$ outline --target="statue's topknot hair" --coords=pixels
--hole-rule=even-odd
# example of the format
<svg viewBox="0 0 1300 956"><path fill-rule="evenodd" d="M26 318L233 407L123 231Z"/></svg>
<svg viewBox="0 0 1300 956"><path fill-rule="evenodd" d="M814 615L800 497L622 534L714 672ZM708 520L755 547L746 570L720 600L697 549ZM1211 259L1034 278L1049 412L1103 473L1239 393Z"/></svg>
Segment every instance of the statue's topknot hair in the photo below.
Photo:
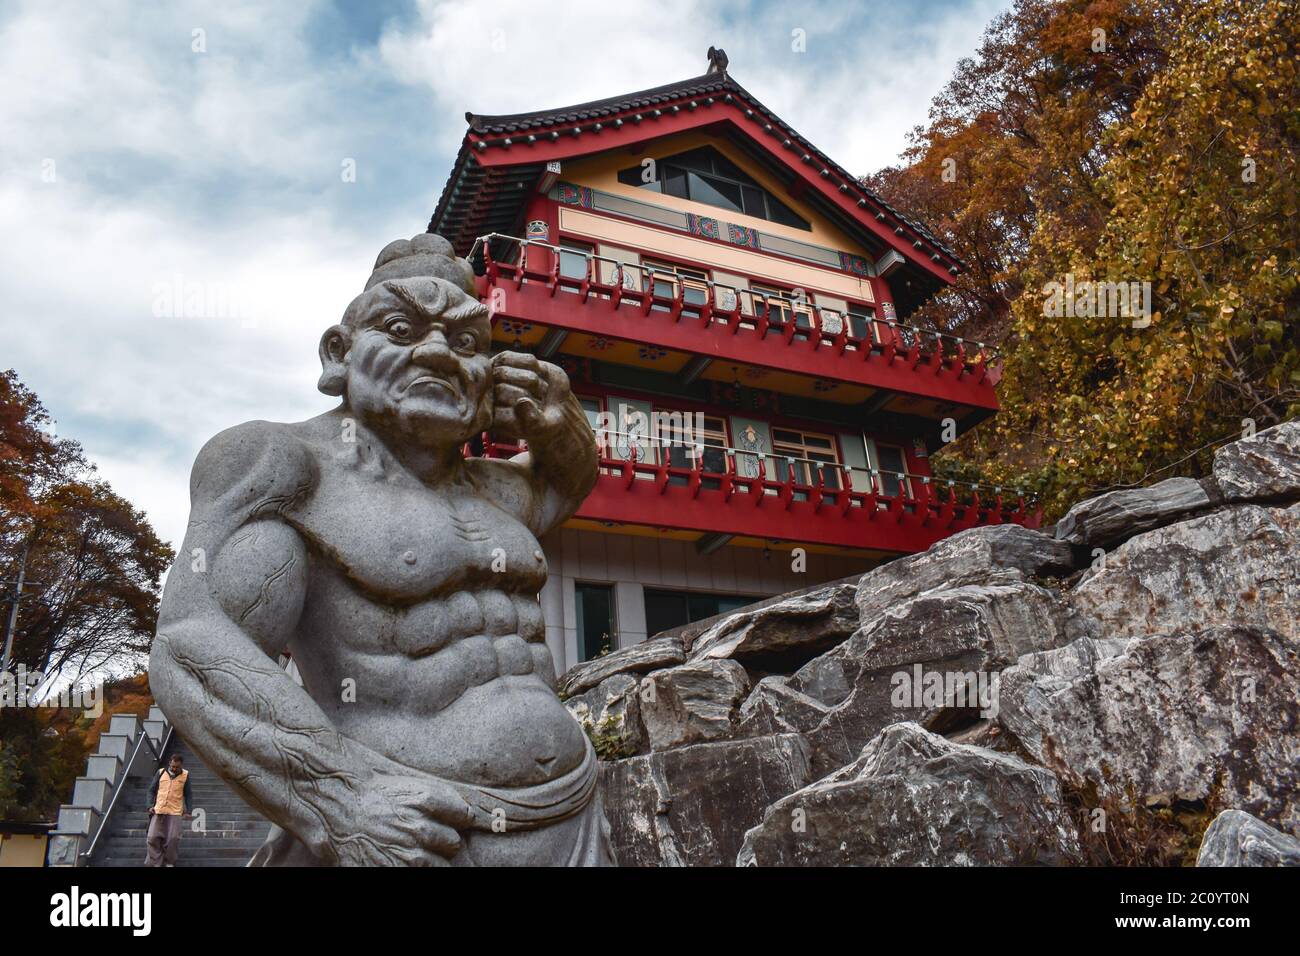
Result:
<svg viewBox="0 0 1300 956"><path fill-rule="evenodd" d="M472 296L476 295L472 268L466 260L457 257L450 242L437 234L423 233L408 239L396 240L386 245L378 255L373 271L365 285L366 290L386 280L422 277L444 278Z"/></svg>

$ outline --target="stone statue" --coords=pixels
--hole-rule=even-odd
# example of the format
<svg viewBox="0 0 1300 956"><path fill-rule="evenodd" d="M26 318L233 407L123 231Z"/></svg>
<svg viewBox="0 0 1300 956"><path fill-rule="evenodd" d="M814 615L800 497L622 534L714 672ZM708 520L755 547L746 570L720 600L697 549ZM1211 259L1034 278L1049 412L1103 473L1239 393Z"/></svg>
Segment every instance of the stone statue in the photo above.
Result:
<svg viewBox="0 0 1300 956"><path fill-rule="evenodd" d="M538 538L571 515L595 483L597 460L592 431L561 369L523 353L491 354L488 310L474 298L472 270L440 236L426 234L385 246L363 291L320 340L321 391L343 399L338 408L301 423L248 422L217 435L198 454L191 480L192 512L181 557L167 579L149 679L159 704L194 751L276 826L252 865L598 865L611 863L592 745L559 700L538 597L548 572ZM529 451L510 460L463 458L462 444L487 429L526 440ZM300 672L301 687L277 662L287 652Z"/></svg>

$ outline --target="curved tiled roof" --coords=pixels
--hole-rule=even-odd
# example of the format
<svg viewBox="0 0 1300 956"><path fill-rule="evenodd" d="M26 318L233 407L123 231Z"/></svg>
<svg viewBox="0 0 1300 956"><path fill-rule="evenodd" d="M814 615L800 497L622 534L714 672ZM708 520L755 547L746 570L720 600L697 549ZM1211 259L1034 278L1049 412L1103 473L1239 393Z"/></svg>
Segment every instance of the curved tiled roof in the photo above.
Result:
<svg viewBox="0 0 1300 956"><path fill-rule="evenodd" d="M814 158L873 204L960 266L962 260L924 224L900 211L861 183L857 177L833 161L737 83L730 75L724 72L707 74L650 89L575 105L508 115L485 115L466 112L470 132L480 138L477 145L482 147L484 137L505 136L549 130L554 137L556 127L587 123L680 100L689 96L718 94L740 98L791 141L798 144L808 157ZM430 223L431 230L439 227L465 167L474 165L467 138Z"/></svg>
<svg viewBox="0 0 1300 956"><path fill-rule="evenodd" d="M638 92L555 109L508 115L491 116L466 113L466 118L474 132L489 134L510 133L599 118L675 100L687 95L704 94L728 90L744 93L726 74L707 74L702 76Z"/></svg>
<svg viewBox="0 0 1300 956"><path fill-rule="evenodd" d="M507 115L483 115L466 112L466 119L474 133L489 135L499 135L543 129L553 126L599 119L636 109L654 106L687 96L723 92L730 92L742 97L812 155L843 177L857 182L858 178L842 168L761 103L726 73L704 75L642 91L554 109ZM898 210L874 192L859 183L861 190L875 202L955 260L957 255L925 225Z"/></svg>

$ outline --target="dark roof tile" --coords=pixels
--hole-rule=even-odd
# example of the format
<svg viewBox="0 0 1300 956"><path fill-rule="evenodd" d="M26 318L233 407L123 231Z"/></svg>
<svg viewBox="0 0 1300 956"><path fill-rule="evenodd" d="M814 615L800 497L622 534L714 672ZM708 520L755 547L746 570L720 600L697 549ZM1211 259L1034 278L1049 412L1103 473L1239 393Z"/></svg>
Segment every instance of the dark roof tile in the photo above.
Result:
<svg viewBox="0 0 1300 956"><path fill-rule="evenodd" d="M466 112L466 119L472 131L480 135L494 135L574 123L665 103L691 95L726 91L728 98L734 93L749 102L754 110L773 123L772 135L784 134L796 142L812 157L844 179L852 182L873 201L932 245L959 263L956 253L923 224L902 213L819 150L725 73L714 73L696 77L633 93L555 109L505 115L482 115ZM454 170L448 185L455 179L458 170Z"/></svg>

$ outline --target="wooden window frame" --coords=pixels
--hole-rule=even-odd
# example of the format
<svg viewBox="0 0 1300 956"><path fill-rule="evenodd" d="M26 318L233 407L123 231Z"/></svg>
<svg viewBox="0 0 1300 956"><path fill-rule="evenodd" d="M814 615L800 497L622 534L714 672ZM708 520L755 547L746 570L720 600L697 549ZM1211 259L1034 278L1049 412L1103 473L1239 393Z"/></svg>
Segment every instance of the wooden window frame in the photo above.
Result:
<svg viewBox="0 0 1300 956"><path fill-rule="evenodd" d="M832 434L811 431L799 428L769 425L773 458L778 462L785 460L786 466L790 467L789 452L798 447L799 453L793 456L797 460L793 462L797 484L813 487L817 485L810 460L836 466L831 473L835 475L834 491L840 490L843 461L836 437ZM777 437L778 431L800 435L800 440L797 444ZM827 447L809 446L808 441L810 437L827 441ZM814 454L828 454L832 456L831 460L815 459Z"/></svg>

